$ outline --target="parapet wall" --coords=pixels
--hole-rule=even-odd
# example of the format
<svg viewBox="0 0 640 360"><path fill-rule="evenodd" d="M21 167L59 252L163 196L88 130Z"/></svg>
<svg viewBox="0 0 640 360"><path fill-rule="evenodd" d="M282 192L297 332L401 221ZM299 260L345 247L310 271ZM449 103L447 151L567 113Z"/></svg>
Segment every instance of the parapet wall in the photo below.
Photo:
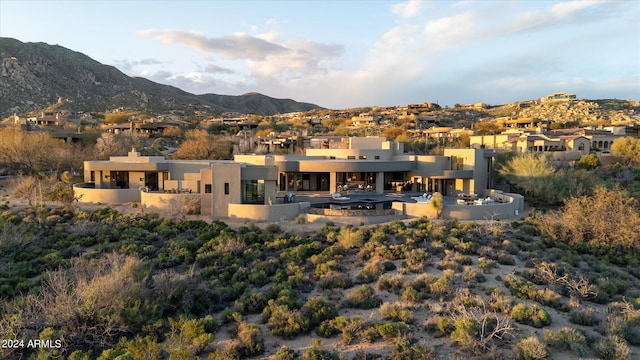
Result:
<svg viewBox="0 0 640 360"><path fill-rule="evenodd" d="M460 220L485 220L510 219L519 217L524 209L524 196L517 194L507 193L497 190L490 190L490 196L497 202L480 205L445 205L440 213L441 218L450 219L454 218ZM429 204L421 203L404 203L396 202L391 206L402 214L415 217L425 217L433 219L437 217L436 211Z"/></svg>
<svg viewBox="0 0 640 360"><path fill-rule="evenodd" d="M310 202L301 202L297 203L282 204L266 205L244 204L228 204L228 217L254 220L259 221L275 221L290 220L294 219L306 209L310 206Z"/></svg>
<svg viewBox="0 0 640 360"><path fill-rule="evenodd" d="M99 189L88 187L88 184L83 183L73 185L74 195L77 198L79 202L92 203L100 203L109 204L133 202L140 202L140 190L136 189Z"/></svg>

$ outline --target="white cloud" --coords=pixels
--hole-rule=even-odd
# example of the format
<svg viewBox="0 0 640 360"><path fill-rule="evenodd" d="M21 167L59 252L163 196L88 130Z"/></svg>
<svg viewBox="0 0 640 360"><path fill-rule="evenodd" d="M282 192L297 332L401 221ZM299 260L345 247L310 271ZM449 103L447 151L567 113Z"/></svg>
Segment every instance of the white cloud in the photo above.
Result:
<svg viewBox="0 0 640 360"><path fill-rule="evenodd" d="M160 65L166 63L156 59L148 58L149 59L137 60L128 60L124 59L120 60L115 60L114 62L115 66L122 69L126 71L131 71L135 67L139 65Z"/></svg>
<svg viewBox="0 0 640 360"><path fill-rule="evenodd" d="M189 32L178 30L167 30L149 29L140 31L139 34L146 37L150 37L165 43L177 45L205 53L215 53L225 58L234 60L246 58L254 60L260 60L271 54L285 52L288 50L280 45L243 33L237 33L228 36L213 38L207 38L204 34L195 32Z"/></svg>
<svg viewBox="0 0 640 360"><path fill-rule="evenodd" d="M437 101L443 104L478 102L497 103L537 98L553 91L565 91L588 95L591 89L596 89L595 82L587 73L583 82L577 76L592 68L576 66L577 52L583 52L589 43L594 41L593 30L604 19L611 19L620 14L625 6L614 3L584 2L542 3L533 8L518 2L467 2L440 4L427 12L423 11L432 4L411 1L391 6L394 21L383 24L388 28L373 27L381 34L377 39L369 40L370 49L345 55L346 51L354 48L353 44L327 44L299 38L283 38L282 34L273 30L251 35L240 33L218 37L208 37L200 33L171 30L146 30L140 34L166 43L178 45L204 53L210 63L192 72L166 77L162 81L195 93L214 93L237 94L255 90L271 96L305 101L336 108L363 105L392 105L423 101ZM619 85L622 93L631 93L634 81L614 80L610 77L602 77L602 87ZM273 26L277 22L269 20L262 24ZM578 25L591 32L581 32ZM220 57L231 60L219 63Z"/></svg>
<svg viewBox="0 0 640 360"><path fill-rule="evenodd" d="M447 17L443 17L427 23L424 29L424 33L431 42L442 45L453 45L461 41L467 40L477 34L475 31L476 23L476 14L472 12L466 12Z"/></svg>
<svg viewBox="0 0 640 360"><path fill-rule="evenodd" d="M215 65L216 64L209 64L205 66L204 70L206 73L217 74L232 74L237 72L231 69Z"/></svg>
<svg viewBox="0 0 640 360"><path fill-rule="evenodd" d="M410 18L415 17L421 14L422 10L427 7L428 7L428 3L424 1L418 0L410 0L405 2L392 5L391 9L393 14L397 14L403 18Z"/></svg>

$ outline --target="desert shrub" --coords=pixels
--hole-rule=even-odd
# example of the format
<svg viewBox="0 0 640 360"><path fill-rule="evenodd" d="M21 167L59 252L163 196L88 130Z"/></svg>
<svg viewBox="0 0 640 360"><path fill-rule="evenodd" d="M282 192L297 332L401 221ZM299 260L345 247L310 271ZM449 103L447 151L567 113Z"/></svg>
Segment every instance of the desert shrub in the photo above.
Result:
<svg viewBox="0 0 640 360"><path fill-rule="evenodd" d="M367 285L361 285L349 294L345 300L344 305L350 308L369 309L378 307L383 301L375 294L375 290L371 287Z"/></svg>
<svg viewBox="0 0 640 360"><path fill-rule="evenodd" d="M491 272L491 269L495 267L495 263L494 260L488 258L482 257L481 256L478 260L478 264L477 266L479 271L484 274L487 274Z"/></svg>
<svg viewBox="0 0 640 360"><path fill-rule="evenodd" d="M361 335L364 340L371 343L377 340L380 336L376 326L373 324L366 324L363 328L361 332Z"/></svg>
<svg viewBox="0 0 640 360"><path fill-rule="evenodd" d="M300 359L303 360L340 360L341 358L340 354L336 351L330 351L326 349L322 349L314 347L312 347L303 354Z"/></svg>
<svg viewBox="0 0 640 360"><path fill-rule="evenodd" d="M404 335L409 332L409 328L405 324L389 323L382 323L377 326L378 333L385 339L390 339L399 337Z"/></svg>
<svg viewBox="0 0 640 360"><path fill-rule="evenodd" d="M447 277L442 277L437 280L429 285L429 290L431 294L436 295L446 295L450 294L453 290L453 284L451 280Z"/></svg>
<svg viewBox="0 0 640 360"><path fill-rule="evenodd" d="M422 249L413 249L405 254L405 259L402 263L404 270L414 273L419 273L423 272L425 267L425 263L429 257L429 254Z"/></svg>
<svg viewBox="0 0 640 360"><path fill-rule="evenodd" d="M238 325L238 330L237 335L239 340L243 347L242 351L244 356L249 357L261 354L264 352L264 339L259 327L257 325L240 322Z"/></svg>
<svg viewBox="0 0 640 360"><path fill-rule="evenodd" d="M544 335L544 342L550 346L561 349L569 350L578 356L584 356L586 353L586 347L587 343L584 334L578 330L566 327L564 327L554 332L550 330L545 330Z"/></svg>
<svg viewBox="0 0 640 360"><path fill-rule="evenodd" d="M450 333L450 338L454 341L463 345L470 345L475 344L476 338L479 334L479 330L480 326L477 320L470 318L459 318L454 321L454 331Z"/></svg>
<svg viewBox="0 0 640 360"><path fill-rule="evenodd" d="M323 289L333 289L337 288L344 289L350 288L353 284L351 279L349 275L344 273L338 272L334 272L332 271L322 276L318 282L318 286Z"/></svg>
<svg viewBox="0 0 640 360"><path fill-rule="evenodd" d="M383 262L379 261L373 261L368 264L362 269L357 273L356 280L361 283L370 283L377 280L380 276L385 270Z"/></svg>
<svg viewBox="0 0 640 360"><path fill-rule="evenodd" d="M316 332L319 336L327 338L332 337L332 336L342 332L345 327L349 324L350 320L343 316L338 316L333 319L324 321L317 327Z"/></svg>
<svg viewBox="0 0 640 360"><path fill-rule="evenodd" d="M337 240L338 244L346 249L359 248L363 246L364 242L364 236L365 234L363 230L358 230L351 227L342 227L339 232Z"/></svg>
<svg viewBox="0 0 640 360"><path fill-rule="evenodd" d="M394 342L393 347L388 357L389 360L431 360L437 358L430 347L418 343L411 339L404 337L399 337Z"/></svg>
<svg viewBox="0 0 640 360"><path fill-rule="evenodd" d="M522 303L514 305L510 313L511 318L520 323L530 325L539 328L551 324L551 319L548 313L542 308L537 305L533 304L528 306Z"/></svg>
<svg viewBox="0 0 640 360"><path fill-rule="evenodd" d="M481 274L477 272L470 266L464 266L462 276L462 280L469 282L482 282L486 281L486 278Z"/></svg>
<svg viewBox="0 0 640 360"><path fill-rule="evenodd" d="M545 344L541 342L537 337L533 336L522 339L515 344L516 352L516 358L523 360L543 360L548 358L549 352Z"/></svg>
<svg viewBox="0 0 640 360"><path fill-rule="evenodd" d="M135 359L160 359L161 352L161 348L154 336L145 336L144 338L139 335L130 340L120 340L120 344L125 348L127 353ZM103 352L100 358L104 357L104 360L113 358ZM113 359L117 358L115 355Z"/></svg>
<svg viewBox="0 0 640 360"><path fill-rule="evenodd" d="M309 326L309 320L301 315L300 311L290 310L287 305L277 305L273 300L269 300L269 305L263 310L263 317L268 319L266 320L272 334L282 336L287 338L295 336L306 331Z"/></svg>
<svg viewBox="0 0 640 360"><path fill-rule="evenodd" d="M629 347L626 343L624 339L616 335L610 335L600 339L594 346L594 351L598 357L599 357L603 360L623 360L630 359L631 351Z"/></svg>
<svg viewBox="0 0 640 360"><path fill-rule="evenodd" d="M449 317L436 315L438 316L429 317L424 324L424 329L428 332L438 337L446 336L451 334L455 329L453 322Z"/></svg>
<svg viewBox="0 0 640 360"><path fill-rule="evenodd" d="M445 255L439 263L438 261L437 268L441 270L448 269L458 272L462 269L462 266L467 265L472 265L472 258L468 255L464 255L456 251L445 250Z"/></svg>
<svg viewBox="0 0 640 360"><path fill-rule="evenodd" d="M388 320L398 321L409 324L413 322L413 314L410 310L406 309L398 303L383 303L380 307L380 313L383 319Z"/></svg>
<svg viewBox="0 0 640 360"><path fill-rule="evenodd" d="M378 279L377 285L377 289L381 291L385 291L394 292L399 291L405 287L404 278L400 275L395 276L383 276Z"/></svg>
<svg viewBox="0 0 640 360"><path fill-rule="evenodd" d="M572 323L585 326L594 326L600 324L600 319L592 308L583 309L581 308L572 308L569 313L569 319Z"/></svg>
<svg viewBox="0 0 640 360"><path fill-rule="evenodd" d="M341 340L342 345L349 345L357 336L361 335L362 329L365 327L360 317L355 317L349 321L343 326L340 334Z"/></svg>
<svg viewBox="0 0 640 360"><path fill-rule="evenodd" d="M213 339L213 335L205 331L205 327L203 322L199 320L185 318L181 316L177 321L169 317L169 323L170 331L165 334L166 338L164 345L164 349L169 355L169 359L182 359L193 358L207 346Z"/></svg>
<svg viewBox="0 0 640 360"><path fill-rule="evenodd" d="M420 292L416 290L413 286L407 286L401 295L401 300L407 302L411 302L415 303L418 302L424 298L426 298L426 294L424 292Z"/></svg>
<svg viewBox="0 0 640 360"><path fill-rule="evenodd" d="M640 345L640 308L636 305L636 308L630 303L626 301L611 303L607 308L606 329L603 329L608 333L612 333L624 337L631 345ZM640 305L640 300L636 300L636 304Z"/></svg>
<svg viewBox="0 0 640 360"><path fill-rule="evenodd" d="M283 345L277 350L274 356L276 360L294 360L297 358L296 353L294 350L289 347L285 345Z"/></svg>
<svg viewBox="0 0 640 360"><path fill-rule="evenodd" d="M234 308L241 312L245 314L254 314L262 312L262 311L267 304L267 299L264 293L256 290L250 290L242 294L239 299L236 300L234 304Z"/></svg>
<svg viewBox="0 0 640 360"><path fill-rule="evenodd" d="M325 301L319 297L312 297L302 306L301 311L302 315L308 319L310 328L313 328L319 325L324 321L333 319L339 314L335 306Z"/></svg>
<svg viewBox="0 0 640 360"><path fill-rule="evenodd" d="M508 296L496 289L495 289L490 292L489 297L488 304L490 309L497 312L504 314L510 314L512 307L512 298Z"/></svg>
<svg viewBox="0 0 640 360"><path fill-rule="evenodd" d="M515 261L514 257L507 252L503 250L499 250L495 259L499 264L504 265L515 265Z"/></svg>
<svg viewBox="0 0 640 360"><path fill-rule="evenodd" d="M319 255L314 255L311 259L312 262L317 259L317 263L314 270L313 274L314 278L321 278L323 275L342 271L345 268L341 264L334 259L323 261L322 260Z"/></svg>
<svg viewBox="0 0 640 360"><path fill-rule="evenodd" d="M524 279L519 278L513 274L508 274L504 280L505 286L510 290L512 294L519 298L532 300L540 302L542 304L558 308L562 307L561 296L552 290L546 288L544 289L539 289L532 283Z"/></svg>

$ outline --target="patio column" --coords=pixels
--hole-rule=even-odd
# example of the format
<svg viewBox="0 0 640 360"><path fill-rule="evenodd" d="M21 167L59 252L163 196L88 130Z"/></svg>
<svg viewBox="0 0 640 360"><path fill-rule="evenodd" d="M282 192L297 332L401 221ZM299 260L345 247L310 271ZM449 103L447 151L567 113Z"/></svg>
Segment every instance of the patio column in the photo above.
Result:
<svg viewBox="0 0 640 360"><path fill-rule="evenodd" d="M337 181L336 176L337 178L337 174L334 170L334 172L329 172L329 192L332 193L336 193L337 191Z"/></svg>
<svg viewBox="0 0 640 360"><path fill-rule="evenodd" d="M383 194L384 192L384 172L378 172L376 173L375 192L379 194Z"/></svg>

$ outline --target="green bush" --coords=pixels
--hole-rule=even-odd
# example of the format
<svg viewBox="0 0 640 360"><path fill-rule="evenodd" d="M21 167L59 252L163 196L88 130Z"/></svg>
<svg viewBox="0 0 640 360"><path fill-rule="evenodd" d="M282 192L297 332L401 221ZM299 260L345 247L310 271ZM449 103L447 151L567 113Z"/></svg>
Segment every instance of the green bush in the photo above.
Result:
<svg viewBox="0 0 640 360"><path fill-rule="evenodd" d="M405 283L403 278L400 274L396 276L383 276L379 278L376 285L377 289L381 291L385 291L394 292L399 291L405 287Z"/></svg>
<svg viewBox="0 0 640 360"><path fill-rule="evenodd" d="M469 345L474 344L479 333L480 326L475 319L465 318L461 318L454 321L454 331L450 333L450 338L456 342L465 345Z"/></svg>
<svg viewBox="0 0 640 360"><path fill-rule="evenodd" d="M297 357L295 351L286 345L279 347L275 354L275 360L295 360Z"/></svg>
<svg viewBox="0 0 640 360"><path fill-rule="evenodd" d="M561 349L570 350L578 356L584 356L586 353L586 347L587 343L584 334L578 330L566 327L564 327L554 332L549 330L545 330L544 337L544 342L550 346Z"/></svg>
<svg viewBox="0 0 640 360"><path fill-rule="evenodd" d="M430 333L434 334L436 337L440 337L450 335L455 329L454 325L452 321L449 317L443 316L433 316L428 319L425 323L425 330Z"/></svg>
<svg viewBox="0 0 640 360"><path fill-rule="evenodd" d="M572 308L569 313L569 319L572 323L585 326L594 326L600 324L600 319L597 315L593 309L589 308L590 309Z"/></svg>
<svg viewBox="0 0 640 360"><path fill-rule="evenodd" d="M353 286L352 280L348 274L333 271L323 275L318 282L318 286L322 289L337 289L335 288L345 289L349 288Z"/></svg>
<svg viewBox="0 0 640 360"><path fill-rule="evenodd" d="M396 303L383 303L380 307L380 313L382 318L386 320L400 321L404 323L409 324L413 322L413 314L410 310L403 308L400 304Z"/></svg>
<svg viewBox="0 0 640 360"><path fill-rule="evenodd" d="M337 334L342 332L347 326L350 322L350 320L343 316L338 316L333 319L324 321L317 327L316 332L319 336L327 338L331 337Z"/></svg>
<svg viewBox="0 0 640 360"><path fill-rule="evenodd" d="M411 339L407 339L406 337L398 337L394 342L393 348L388 358L390 360L415 360L413 359L428 360L437 359L431 348L425 345L422 345L417 343Z"/></svg>
<svg viewBox="0 0 640 360"><path fill-rule="evenodd" d="M319 297L312 297L301 307L301 312L304 317L308 319L310 328L313 328L319 325L323 322L327 320L332 320L339 314L335 306L325 301Z"/></svg>
<svg viewBox="0 0 640 360"><path fill-rule="evenodd" d="M408 333L409 329L405 324L383 323L377 326L378 333L385 339L390 339L399 337L404 335Z"/></svg>
<svg viewBox="0 0 640 360"><path fill-rule="evenodd" d="M609 335L609 336L602 338L596 343L594 347L594 351L598 357L599 357L603 360L625 360L630 359L631 351L624 339L616 335Z"/></svg>
<svg viewBox="0 0 640 360"><path fill-rule="evenodd" d="M528 306L522 303L514 305L510 313L511 318L520 323L530 325L539 328L551 324L551 319L548 313L542 308L535 304Z"/></svg>
<svg viewBox="0 0 640 360"><path fill-rule="evenodd" d="M518 359L525 360L543 360L548 358L549 352L545 344L541 342L537 337L533 336L521 340L516 343L516 355Z"/></svg>
<svg viewBox="0 0 640 360"><path fill-rule="evenodd" d="M269 300L269 305L264 309L263 316L268 318L267 323L272 334L290 338L307 331L309 326L309 319L303 317L299 311L292 310L291 311L287 305L277 305L273 300Z"/></svg>
<svg viewBox="0 0 640 360"><path fill-rule="evenodd" d="M264 339L259 327L257 325L240 322L238 325L238 330L237 335L239 340L243 347L243 355L247 357L255 356L264 353Z"/></svg>
<svg viewBox="0 0 640 360"><path fill-rule="evenodd" d="M348 295L344 302L345 306L351 308L366 309L370 309L378 307L383 301L375 294L375 290L371 287L367 285L362 285L357 288Z"/></svg>

